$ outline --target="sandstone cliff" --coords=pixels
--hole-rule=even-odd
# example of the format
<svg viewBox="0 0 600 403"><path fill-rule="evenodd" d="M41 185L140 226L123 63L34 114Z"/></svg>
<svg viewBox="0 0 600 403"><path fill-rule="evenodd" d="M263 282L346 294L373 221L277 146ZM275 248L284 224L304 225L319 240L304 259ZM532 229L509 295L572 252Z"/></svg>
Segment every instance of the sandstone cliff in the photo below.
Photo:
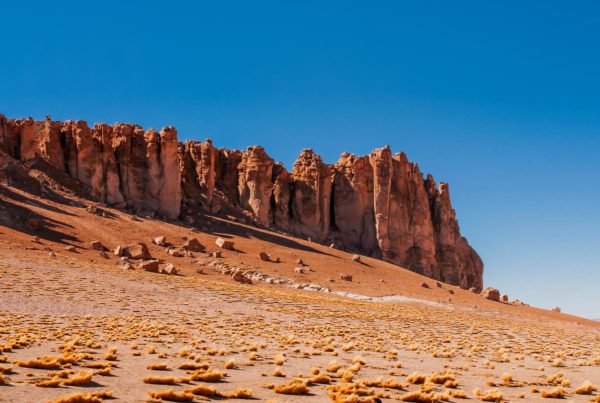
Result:
<svg viewBox="0 0 600 403"><path fill-rule="evenodd" d="M360 157L345 152L335 164L327 164L310 149L302 150L290 173L258 146L249 147L246 151L218 149L210 141L178 143L176 129L167 126L158 132L130 124L97 124L91 129L84 121L35 121L31 119L7 119L0 114L0 150L25 164L41 160L87 186L91 197L112 205L157 213L171 219L201 211L216 213L222 211L242 213L258 225L280 230L318 242L335 244L339 248L380 258L436 279L465 288L482 289L483 262L461 234L450 200L449 187L445 182L438 186L430 175L424 178L417 165L408 161L405 153L393 154L387 146Z"/></svg>

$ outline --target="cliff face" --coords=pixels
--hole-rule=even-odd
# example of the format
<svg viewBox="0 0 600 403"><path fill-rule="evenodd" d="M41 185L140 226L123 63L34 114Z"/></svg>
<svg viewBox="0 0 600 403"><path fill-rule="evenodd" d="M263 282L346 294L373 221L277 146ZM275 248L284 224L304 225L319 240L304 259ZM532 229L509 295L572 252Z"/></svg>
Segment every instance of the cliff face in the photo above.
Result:
<svg viewBox="0 0 600 403"><path fill-rule="evenodd" d="M362 253L394 263L435 279L466 288L482 288L483 262L460 233L455 213L451 206L448 184L442 183L438 186L430 175L424 178L417 165L409 162L404 153L393 154L388 146L361 157L344 152L336 164L326 164L310 149L303 150L294 165L291 173L270 158L262 147L254 146L244 151L216 149L211 141L178 143L176 129L167 126L158 132L151 129L146 131L136 125L117 123L112 126L97 123L92 129L83 121L60 122L7 119L0 115L0 149L7 154L26 163L40 159L88 186L92 197L115 206L154 211L171 219L200 210L212 212L233 211L246 215L259 225L310 238L314 241L332 243L345 250Z"/></svg>

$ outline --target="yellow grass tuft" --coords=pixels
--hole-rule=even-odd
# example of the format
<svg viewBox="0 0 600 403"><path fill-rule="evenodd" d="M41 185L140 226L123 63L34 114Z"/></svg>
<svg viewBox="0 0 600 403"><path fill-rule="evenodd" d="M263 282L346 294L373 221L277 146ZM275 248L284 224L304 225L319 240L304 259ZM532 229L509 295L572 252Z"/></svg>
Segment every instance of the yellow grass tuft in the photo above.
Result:
<svg viewBox="0 0 600 403"><path fill-rule="evenodd" d="M492 389L485 392L481 392L479 388L478 388L474 390L474 394L477 399L482 401L493 402L501 402L503 399L503 394L497 389Z"/></svg>
<svg viewBox="0 0 600 403"><path fill-rule="evenodd" d="M16 364L20 367L39 369L53 370L61 368L61 364L57 359L49 357L40 357L42 358L32 360L24 361L17 361Z"/></svg>
<svg viewBox="0 0 600 403"><path fill-rule="evenodd" d="M84 393L76 393L66 396L58 398L49 402L50 403L98 403L102 402L102 399L108 399L112 397L112 392L108 391L98 391L100 392Z"/></svg>
<svg viewBox="0 0 600 403"><path fill-rule="evenodd" d="M170 385L174 385L178 382L177 381L174 377L158 377L152 376L148 377L144 377L143 382L149 384Z"/></svg>
<svg viewBox="0 0 600 403"><path fill-rule="evenodd" d="M566 395L566 390L561 386L557 386L556 388L550 391L542 390L539 394L544 398L564 398Z"/></svg>
<svg viewBox="0 0 600 403"><path fill-rule="evenodd" d="M200 384L192 388L186 389L185 392L191 393L195 395L206 396L215 396L217 395L217 391L215 387Z"/></svg>
<svg viewBox="0 0 600 403"><path fill-rule="evenodd" d="M243 388L234 389L236 390L220 393L219 392L219 396L220 396L227 399L251 399L253 395L253 393L251 389Z"/></svg>
<svg viewBox="0 0 600 403"><path fill-rule="evenodd" d="M147 369L153 370L164 371L168 371L169 369L167 365L162 363L157 363L155 364L151 364L147 366Z"/></svg>
<svg viewBox="0 0 600 403"><path fill-rule="evenodd" d="M176 392L172 389L168 389L160 391L150 391L149 394L151 398L155 399L171 401L180 402L190 402L194 401L194 394L186 391L180 392Z"/></svg>
<svg viewBox="0 0 600 403"><path fill-rule="evenodd" d="M195 381L210 382L218 382L226 376L226 373L219 371L209 369L207 370L201 370L203 369L193 372L191 379Z"/></svg>
<svg viewBox="0 0 600 403"><path fill-rule="evenodd" d="M62 384L62 379L58 378L52 378L50 379L45 379L35 382L35 386L42 387L50 388L54 387L58 387Z"/></svg>
<svg viewBox="0 0 600 403"><path fill-rule="evenodd" d="M224 368L228 369L232 369L236 367L235 361L234 360L230 360L226 362L225 361Z"/></svg>
<svg viewBox="0 0 600 403"><path fill-rule="evenodd" d="M587 395L591 394L596 391L598 391L598 387L592 384L588 381L586 381L573 392L576 394Z"/></svg>
<svg viewBox="0 0 600 403"><path fill-rule="evenodd" d="M92 371L80 371L80 372L69 378L63 381L63 385L68 386L81 386L90 384L92 382L92 378L93 374Z"/></svg>
<svg viewBox="0 0 600 403"><path fill-rule="evenodd" d="M409 392L405 394L396 397L397 400L410 402L414 402L431 403L445 401L450 399L450 395L447 393L429 392L427 393L419 391L415 391L413 392Z"/></svg>
<svg viewBox="0 0 600 403"><path fill-rule="evenodd" d="M306 381L299 379L295 379L287 383L277 386L273 389L275 393L291 395L299 395L308 393L309 389Z"/></svg>
<svg viewBox="0 0 600 403"><path fill-rule="evenodd" d="M183 370L206 370L211 366L207 363L196 363L190 362L192 363L183 363L178 366L178 369Z"/></svg>
<svg viewBox="0 0 600 403"><path fill-rule="evenodd" d="M414 372L409 376L407 377L406 381L411 384L424 384L427 379L427 375L421 374Z"/></svg>

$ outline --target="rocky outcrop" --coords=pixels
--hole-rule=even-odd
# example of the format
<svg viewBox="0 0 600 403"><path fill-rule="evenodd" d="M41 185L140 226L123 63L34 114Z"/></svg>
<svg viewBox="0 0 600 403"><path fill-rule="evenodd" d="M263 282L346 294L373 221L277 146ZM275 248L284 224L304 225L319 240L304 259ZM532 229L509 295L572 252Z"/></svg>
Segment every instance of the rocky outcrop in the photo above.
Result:
<svg viewBox="0 0 600 403"><path fill-rule="evenodd" d="M244 215L256 224L338 247L348 251L383 259L435 279L466 288L482 289L483 262L461 234L455 212L451 205L448 183L437 185L431 174L424 178L417 164L411 163L404 153L393 154L388 146L373 151L370 155L360 156L344 153L335 164L327 164L310 149L302 150L290 173L258 146L249 147L246 151L217 149L211 141L178 143L176 129L167 126L159 132L130 124L117 123L113 125L97 124L90 129L84 121L53 122L49 117L43 121L7 119L0 115L0 150L18 160L26 162L42 160L88 187L91 197L112 205L156 212L172 220L183 214L193 219L199 211Z"/></svg>
<svg viewBox="0 0 600 403"><path fill-rule="evenodd" d="M7 119L0 114L0 141L4 152L27 164L42 160L58 172L66 173L87 187L90 195L97 200L119 207L129 206L140 211L156 212L167 218L175 219L179 216L181 201L180 159L176 130L171 127L165 127L158 133L151 129L146 131L136 125L116 123L115 125L97 124L91 129L85 121L54 122L48 116L45 121L19 120Z"/></svg>

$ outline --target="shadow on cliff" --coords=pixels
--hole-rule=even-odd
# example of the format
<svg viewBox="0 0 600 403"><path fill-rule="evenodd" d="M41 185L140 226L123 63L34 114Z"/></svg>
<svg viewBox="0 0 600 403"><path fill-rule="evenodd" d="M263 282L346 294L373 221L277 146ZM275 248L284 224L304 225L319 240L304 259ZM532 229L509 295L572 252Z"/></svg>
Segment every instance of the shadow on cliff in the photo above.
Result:
<svg viewBox="0 0 600 403"><path fill-rule="evenodd" d="M21 195L12 191L1 185L0 186L0 208L3 212L0 215L0 225L32 236L37 236L41 239L64 244L69 244L79 239L60 230L61 227L73 228L71 225L46 217L28 208L16 203L20 203L30 205L56 212L71 215L61 210Z"/></svg>
<svg viewBox="0 0 600 403"><path fill-rule="evenodd" d="M225 238L231 238L234 236L245 238L255 238L267 242L290 248L296 249L300 251L316 253L340 259L339 257L322 251L285 237L277 235L271 232L267 232L251 226L253 224L240 224L229 221L222 217L205 214L200 216L203 221L210 221L218 223L218 227L207 230L212 234Z"/></svg>

